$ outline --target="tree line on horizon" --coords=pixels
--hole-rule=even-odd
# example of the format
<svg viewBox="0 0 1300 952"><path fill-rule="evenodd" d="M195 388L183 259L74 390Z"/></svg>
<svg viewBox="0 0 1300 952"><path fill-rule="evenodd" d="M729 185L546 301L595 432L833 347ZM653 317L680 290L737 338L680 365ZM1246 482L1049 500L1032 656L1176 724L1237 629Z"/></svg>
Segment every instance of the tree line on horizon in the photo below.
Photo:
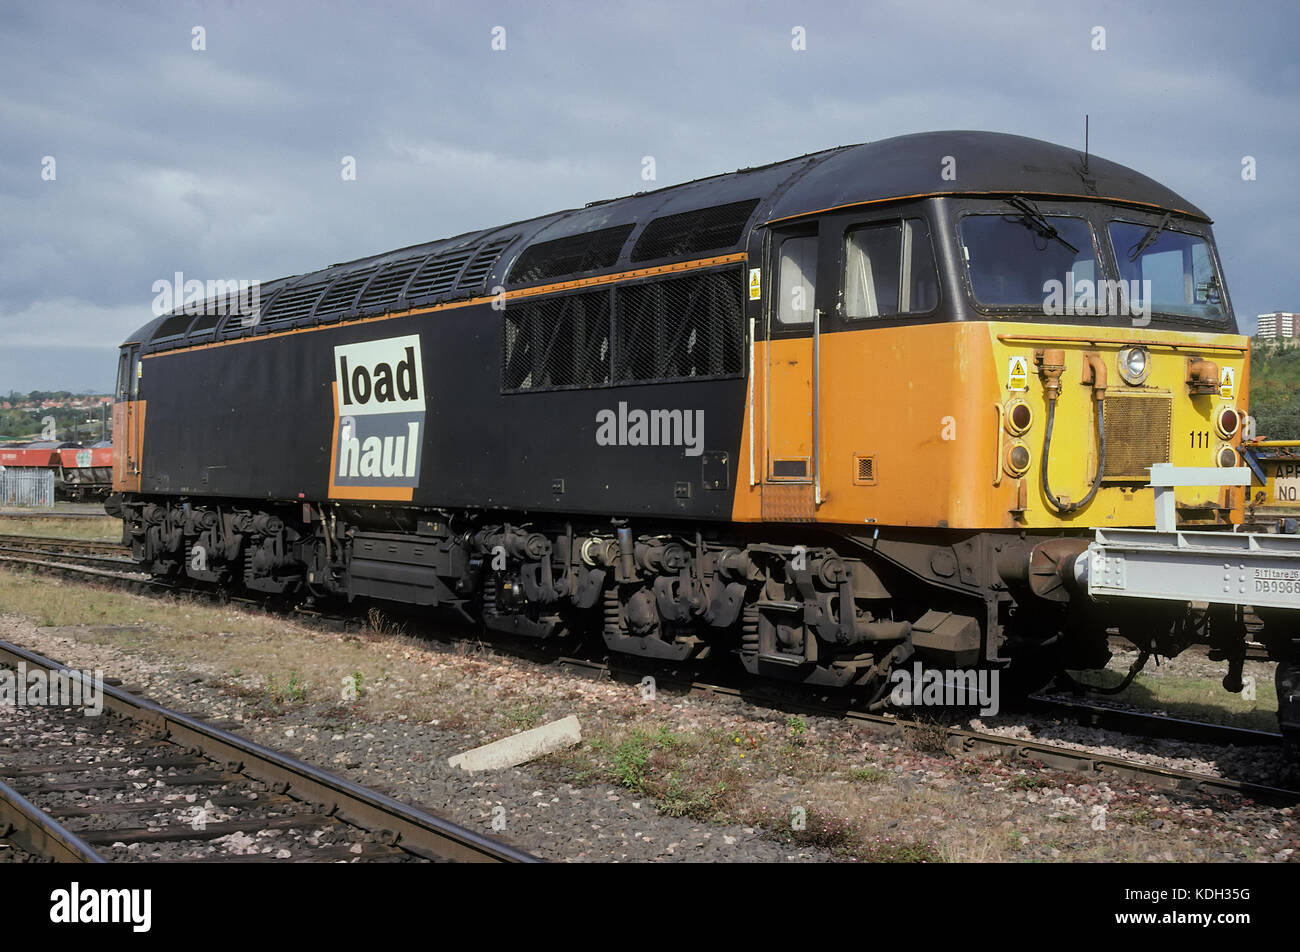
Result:
<svg viewBox="0 0 1300 952"><path fill-rule="evenodd" d="M106 396L92 391L73 392L64 390L54 391L35 390L24 394L12 390L0 401L11 404L10 409L0 409L0 441L27 441L41 438L44 418L52 416L55 420L56 436L60 441L97 442L101 437L100 410L89 411L85 408L60 407L46 408L12 406L25 403L38 404L47 401L68 401L85 397ZM108 427L111 439L111 412Z"/></svg>
<svg viewBox="0 0 1300 952"><path fill-rule="evenodd" d="M1254 342L1252 347L1249 412L1256 422L1255 432L1258 438L1274 440L1300 440L1300 346L1267 342Z"/></svg>

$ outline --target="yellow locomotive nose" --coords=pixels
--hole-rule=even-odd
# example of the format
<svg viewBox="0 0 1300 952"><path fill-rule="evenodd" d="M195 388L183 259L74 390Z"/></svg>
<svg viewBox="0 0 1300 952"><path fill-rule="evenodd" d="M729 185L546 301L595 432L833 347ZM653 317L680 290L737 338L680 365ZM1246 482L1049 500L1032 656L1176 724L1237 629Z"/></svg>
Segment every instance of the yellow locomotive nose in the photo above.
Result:
<svg viewBox="0 0 1300 952"><path fill-rule="evenodd" d="M1153 525L1153 494L1148 485L1152 465L1228 467L1242 465L1238 451L1246 409L1236 398L1236 388L1247 372L1246 340L1216 334L1137 327L1108 327L1103 330L1021 324L991 326L990 386L998 395L998 430L993 440L998 460L992 500L1001 503L1000 513L987 517L1030 528ZM1176 490L1180 519L1187 525L1228 525L1245 502L1241 488L1189 486Z"/></svg>

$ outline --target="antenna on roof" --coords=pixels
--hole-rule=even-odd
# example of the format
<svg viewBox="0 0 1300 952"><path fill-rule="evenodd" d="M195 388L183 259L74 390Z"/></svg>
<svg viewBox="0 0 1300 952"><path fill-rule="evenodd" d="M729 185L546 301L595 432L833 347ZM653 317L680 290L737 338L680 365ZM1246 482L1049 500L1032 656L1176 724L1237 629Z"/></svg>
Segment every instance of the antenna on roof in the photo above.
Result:
<svg viewBox="0 0 1300 952"><path fill-rule="evenodd" d="M1083 160L1082 171L1086 173L1088 170L1089 148L1089 116L1085 113L1085 151Z"/></svg>

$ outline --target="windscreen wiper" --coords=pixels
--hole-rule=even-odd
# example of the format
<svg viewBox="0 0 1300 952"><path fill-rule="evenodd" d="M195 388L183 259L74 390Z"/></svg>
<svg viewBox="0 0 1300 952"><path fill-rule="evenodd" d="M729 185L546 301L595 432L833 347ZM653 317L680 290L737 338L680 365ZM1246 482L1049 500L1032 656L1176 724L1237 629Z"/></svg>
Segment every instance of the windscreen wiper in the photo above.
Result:
<svg viewBox="0 0 1300 952"><path fill-rule="evenodd" d="M1078 254L1078 249L1061 236L1057 229L1051 225L1032 203L1020 196L1013 196L1006 201L1021 213L1020 219L1025 225L1044 237L1055 240L1066 247L1073 253Z"/></svg>
<svg viewBox="0 0 1300 952"><path fill-rule="evenodd" d="M1160 222L1149 229L1142 238L1129 252L1129 262L1135 262L1142 252L1154 242L1169 223L1171 218L1171 213L1166 213Z"/></svg>

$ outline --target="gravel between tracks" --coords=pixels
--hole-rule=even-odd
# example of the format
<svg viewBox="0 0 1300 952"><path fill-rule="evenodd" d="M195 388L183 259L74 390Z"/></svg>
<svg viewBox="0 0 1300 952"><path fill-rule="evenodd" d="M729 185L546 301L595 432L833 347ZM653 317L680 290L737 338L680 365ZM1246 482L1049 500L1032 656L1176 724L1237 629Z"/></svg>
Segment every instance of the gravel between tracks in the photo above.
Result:
<svg viewBox="0 0 1300 952"><path fill-rule="evenodd" d="M265 618L276 644L265 643L266 671L283 672L291 662L308 671L313 659L330 658L334 671L303 686L239 669L250 650L237 633L254 612L177 606L176 613L220 612L227 630L179 642L166 624L123 617L121 626L39 628L18 615L0 616L0 636L78 667L100 667L171 707L232 719L235 731L558 861L823 861L848 858L895 860L1293 860L1300 845L1300 829L1290 809L1160 793L1141 785L1093 782L994 759L955 758L830 717L799 718L727 698L674 695L664 691L647 703L635 684L596 680L519 659L389 636L358 637ZM467 776L446 766L446 756L568 713L579 715L587 743L575 750L514 769ZM703 771L708 791L731 784L738 799L718 798L717 816L740 822L709 822L715 811L673 799L671 784ZM1001 728L1094 743L1096 731L1018 716ZM1147 757L1237 773L1228 754L1161 747ZM361 702L341 704L325 680L356 663L369 668ZM807 813L807 831L798 837L787 833L792 811ZM653 773L664 760L677 775L656 786ZM624 783L606 782L613 761ZM1134 753L1128 739L1115 752Z"/></svg>
<svg viewBox="0 0 1300 952"><path fill-rule="evenodd" d="M247 702L207 683L209 675L166 659L151 658L77 640L84 630L36 627L12 616L0 616L0 637L80 668L102 668L107 677L119 677L144 688L146 696L174 709L233 719L228 729L486 833L500 837L550 860L619 862L665 860L748 862L824 861L836 858L824 849L791 848L763 837L755 827L711 824L660 815L649 800L608 785L578 787L541 776L538 768L528 767L471 775L447 766L446 758L466 748L465 734L409 721L400 715L384 722L339 722L337 709L300 709L279 717L245 719ZM175 848L142 845L130 847L134 859L172 858ZM502 814L504 808L505 830L494 830L493 819ZM241 839L256 839L256 831Z"/></svg>

